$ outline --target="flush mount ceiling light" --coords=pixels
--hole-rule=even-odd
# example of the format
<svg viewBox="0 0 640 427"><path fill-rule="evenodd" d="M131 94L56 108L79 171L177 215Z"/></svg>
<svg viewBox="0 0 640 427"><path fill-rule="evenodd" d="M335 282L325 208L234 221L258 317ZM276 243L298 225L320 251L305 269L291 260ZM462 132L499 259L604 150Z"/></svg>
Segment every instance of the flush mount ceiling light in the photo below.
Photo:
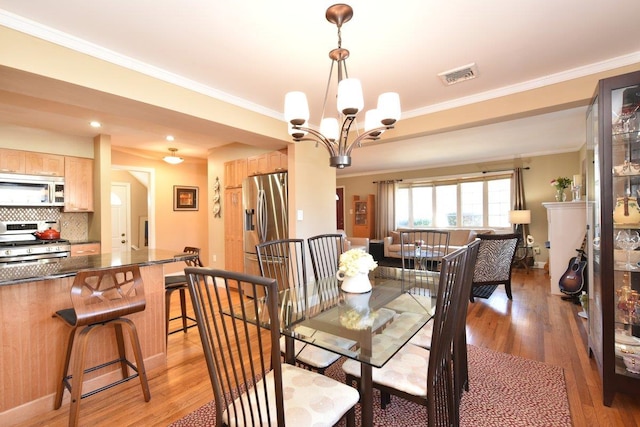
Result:
<svg viewBox="0 0 640 427"><path fill-rule="evenodd" d="M295 142L304 141L313 141L324 146L328 150L330 157L330 166L341 169L351 165L351 152L354 147L361 146L362 141L377 140L385 130L392 129L396 121L400 119L400 99L397 93L384 93L379 96L377 109L366 111L364 133L357 132L354 140L349 143L350 129L356 119L356 115L364 106L362 88L359 80L348 76L346 64L346 60L349 56L349 51L341 47L341 26L353 17L353 9L345 4L336 4L326 9L326 19L338 28L338 47L328 53L332 61L324 101L319 131L308 127L309 111L306 95L302 92L288 92L285 97L285 118L288 123L289 133ZM338 118L324 116L334 67L337 63L337 103L338 115L342 123L340 127Z"/></svg>
<svg viewBox="0 0 640 427"><path fill-rule="evenodd" d="M171 155L166 156L162 159L166 162L170 164L175 165L183 162L184 160L183 158L179 157L176 156L176 152L179 151L175 148L171 148L167 149L171 152Z"/></svg>

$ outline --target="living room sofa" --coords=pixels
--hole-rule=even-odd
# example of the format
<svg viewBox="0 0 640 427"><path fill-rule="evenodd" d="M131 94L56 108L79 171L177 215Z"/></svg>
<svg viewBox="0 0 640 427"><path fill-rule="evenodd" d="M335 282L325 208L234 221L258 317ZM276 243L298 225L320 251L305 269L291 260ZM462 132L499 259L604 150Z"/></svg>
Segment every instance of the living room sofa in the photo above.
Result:
<svg viewBox="0 0 640 427"><path fill-rule="evenodd" d="M474 240L478 234L492 234L496 231L492 229L486 228L481 228L477 229L431 229L436 230L448 231L450 236L449 242L448 253L450 253ZM401 258L401 248L400 233L403 231L419 230L417 229L400 229L391 232L391 235L386 237L383 240L384 252L384 258ZM421 230L430 230L428 229L418 229Z"/></svg>

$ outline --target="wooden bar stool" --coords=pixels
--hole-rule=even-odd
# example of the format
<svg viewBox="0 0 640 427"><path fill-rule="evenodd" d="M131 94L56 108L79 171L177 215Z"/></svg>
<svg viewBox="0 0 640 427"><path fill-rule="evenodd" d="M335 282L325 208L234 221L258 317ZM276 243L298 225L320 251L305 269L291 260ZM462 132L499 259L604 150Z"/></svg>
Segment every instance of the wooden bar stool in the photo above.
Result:
<svg viewBox="0 0 640 427"><path fill-rule="evenodd" d="M165 298L166 320L166 332L167 336L182 330L185 334L188 329L197 325L196 319L187 315L186 301L187 279L185 274L175 275L165 276ZM181 311L181 315L171 318L170 315L170 306L171 296L174 291L179 291ZM192 259L186 259L185 262L189 267L204 267L199 257L200 248L192 247L185 247L183 252L197 255L197 257ZM182 319L182 328L171 331L169 329L170 321ZM189 325L188 321L192 322Z"/></svg>
<svg viewBox="0 0 640 427"><path fill-rule="evenodd" d="M144 310L146 305L142 280L138 266L126 266L99 270L83 270L78 272L71 289L72 308L58 311L54 314L70 327L64 358L57 386L54 408L58 410L61 406L65 387L71 392L69 426L77 426L81 398L87 397L139 376L145 401L150 401L150 394L139 340L136 328L133 322L124 316ZM91 333L101 327L110 325L114 326L119 358L91 368L84 368L86 354ZM122 372L122 379L82 395L83 378L85 373L94 371L118 363ZM125 345L123 337L123 328L127 330L135 359L135 366L126 358ZM76 332L79 327L78 340L74 353L72 374L68 373ZM133 371L130 376L128 367Z"/></svg>

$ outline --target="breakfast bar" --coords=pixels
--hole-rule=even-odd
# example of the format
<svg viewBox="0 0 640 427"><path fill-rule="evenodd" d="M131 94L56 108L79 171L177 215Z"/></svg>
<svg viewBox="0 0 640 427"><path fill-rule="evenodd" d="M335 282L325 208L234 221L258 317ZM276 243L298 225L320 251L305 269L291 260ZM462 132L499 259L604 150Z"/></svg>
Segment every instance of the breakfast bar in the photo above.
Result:
<svg viewBox="0 0 640 427"><path fill-rule="evenodd" d="M70 291L76 272L86 269L98 269L119 266L138 265L143 279L146 302L145 311L128 316L136 325L140 339L145 365L149 378L166 368L166 358L164 272L163 264L182 261L194 255L164 250L146 249L135 251L64 258L56 262L36 264L30 263L18 264L0 268L0 352L2 389L10 392L0 394L0 425L6 425L34 414L51 410L65 343L66 333L64 325L52 316L57 310L71 307ZM112 377L120 374L115 366L111 372L102 370L85 375L85 386L89 389L98 387L112 381ZM87 361L96 365L115 356L114 345L95 346L88 350ZM113 340L111 331L96 331L104 336L104 341ZM64 394L67 401L70 395Z"/></svg>

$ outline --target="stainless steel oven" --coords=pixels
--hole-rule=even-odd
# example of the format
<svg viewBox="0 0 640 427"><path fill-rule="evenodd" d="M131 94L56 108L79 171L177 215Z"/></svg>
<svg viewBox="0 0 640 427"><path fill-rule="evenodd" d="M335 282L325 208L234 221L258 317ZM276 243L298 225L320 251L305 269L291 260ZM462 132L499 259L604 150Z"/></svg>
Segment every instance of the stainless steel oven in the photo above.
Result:
<svg viewBox="0 0 640 427"><path fill-rule="evenodd" d="M2 221L0 224L0 267L11 265L29 263L48 263L57 261L62 258L69 257L71 247L69 241L64 239L40 239L36 237L35 233L44 231L50 228L58 229L57 225L57 221L35 221L31 222L11 221Z"/></svg>

